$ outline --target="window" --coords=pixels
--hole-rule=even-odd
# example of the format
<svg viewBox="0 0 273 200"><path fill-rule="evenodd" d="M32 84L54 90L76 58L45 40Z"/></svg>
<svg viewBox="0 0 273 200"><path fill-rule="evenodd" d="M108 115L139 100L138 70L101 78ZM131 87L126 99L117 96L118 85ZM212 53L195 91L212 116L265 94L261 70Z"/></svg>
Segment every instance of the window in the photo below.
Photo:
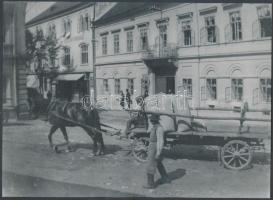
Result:
<svg viewBox="0 0 273 200"><path fill-rule="evenodd" d="M127 86L128 84L127 88L129 89L130 94L132 94L133 96L134 92L134 79L128 79L128 83Z"/></svg>
<svg viewBox="0 0 273 200"><path fill-rule="evenodd" d="M84 64L88 64L88 45L87 44L83 44L82 46L81 44L81 63Z"/></svg>
<svg viewBox="0 0 273 200"><path fill-rule="evenodd" d="M265 102L271 102L271 79L267 78L267 80L265 77L264 79L260 79L260 90L262 97L262 101Z"/></svg>
<svg viewBox="0 0 273 200"><path fill-rule="evenodd" d="M211 100L216 100L217 98L217 88L216 79L207 79L206 82L207 89L209 97Z"/></svg>
<svg viewBox="0 0 273 200"><path fill-rule="evenodd" d="M115 79L115 94L119 94L120 92L120 79Z"/></svg>
<svg viewBox="0 0 273 200"><path fill-rule="evenodd" d="M232 35L231 36L233 41L240 40L242 39L242 32L241 21L240 12L232 12L234 13L230 13L230 17L231 33Z"/></svg>
<svg viewBox="0 0 273 200"><path fill-rule="evenodd" d="M102 39L102 55L107 55L107 36L103 36Z"/></svg>
<svg viewBox="0 0 273 200"><path fill-rule="evenodd" d="M71 34L71 20L69 19L65 19L63 22L63 35Z"/></svg>
<svg viewBox="0 0 273 200"><path fill-rule="evenodd" d="M186 90L187 94L187 96L192 97L192 79L183 79L183 89Z"/></svg>
<svg viewBox="0 0 273 200"><path fill-rule="evenodd" d="M132 31L128 31L127 34L127 52L132 52L133 50L133 32Z"/></svg>
<svg viewBox="0 0 273 200"><path fill-rule="evenodd" d="M205 26L207 34L207 42L212 43L216 43L216 32L215 21L215 17L213 16L207 16L209 17L205 17Z"/></svg>
<svg viewBox="0 0 273 200"><path fill-rule="evenodd" d="M148 46L148 39L147 28L145 27L146 28L141 28L139 29L140 33L140 50L147 50Z"/></svg>
<svg viewBox="0 0 273 200"><path fill-rule="evenodd" d="M119 34L114 34L114 54L120 53L119 52Z"/></svg>
<svg viewBox="0 0 273 200"><path fill-rule="evenodd" d="M192 45L192 34L191 25L191 21L183 21L182 24L182 30L183 40L183 44L184 46L188 46Z"/></svg>
<svg viewBox="0 0 273 200"><path fill-rule="evenodd" d="M167 25L163 25L159 26L160 41L161 39L160 46L162 43L162 47L166 47L167 45Z"/></svg>
<svg viewBox="0 0 273 200"><path fill-rule="evenodd" d="M243 93L243 80L241 79L232 79L231 87L232 91L232 99L238 101L242 101Z"/></svg>
<svg viewBox="0 0 273 200"><path fill-rule="evenodd" d="M109 92L108 79L103 79L103 85L104 93L105 93Z"/></svg>
<svg viewBox="0 0 273 200"><path fill-rule="evenodd" d="M48 27L48 34L49 36L53 36L54 37L55 36L56 38L56 31L55 24L49 24Z"/></svg>
<svg viewBox="0 0 273 200"><path fill-rule="evenodd" d="M80 15L78 25L78 31L81 32L88 30L89 30L89 18L88 14L84 14L86 15Z"/></svg>
<svg viewBox="0 0 273 200"><path fill-rule="evenodd" d="M272 18L271 13L269 7L265 6L267 7L261 7L257 8L258 18L259 18L260 32L260 36L263 37L271 37L272 33Z"/></svg>
<svg viewBox="0 0 273 200"><path fill-rule="evenodd" d="M64 48L64 57L63 64L66 65L70 65L70 48L66 48L68 47Z"/></svg>

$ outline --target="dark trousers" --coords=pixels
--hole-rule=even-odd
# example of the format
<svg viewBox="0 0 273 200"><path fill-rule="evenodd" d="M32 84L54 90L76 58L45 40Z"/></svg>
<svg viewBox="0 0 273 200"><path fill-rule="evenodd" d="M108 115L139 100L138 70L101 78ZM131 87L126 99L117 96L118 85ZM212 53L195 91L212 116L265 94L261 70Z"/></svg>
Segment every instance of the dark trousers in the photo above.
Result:
<svg viewBox="0 0 273 200"><path fill-rule="evenodd" d="M159 172L162 177L166 177L167 175L165 168L162 162L163 159L161 155L159 159L155 159L157 147L156 149L156 142L150 142L148 149L148 156L147 169L146 167L147 174L154 174L156 173L156 169L158 169Z"/></svg>

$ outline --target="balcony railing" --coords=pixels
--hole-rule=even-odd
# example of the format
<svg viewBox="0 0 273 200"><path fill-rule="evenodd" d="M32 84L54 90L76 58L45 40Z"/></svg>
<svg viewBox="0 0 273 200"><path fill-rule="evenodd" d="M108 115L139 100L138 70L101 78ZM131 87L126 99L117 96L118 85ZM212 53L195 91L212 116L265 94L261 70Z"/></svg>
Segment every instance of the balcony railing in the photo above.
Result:
<svg viewBox="0 0 273 200"><path fill-rule="evenodd" d="M3 52L4 56L12 56L13 54L13 46L14 48L13 44L4 44L3 47Z"/></svg>
<svg viewBox="0 0 273 200"><path fill-rule="evenodd" d="M165 45L164 47L162 43L162 46L158 45L158 44L150 46L149 47L147 50L148 51L143 52L142 57L143 59L162 58L176 58L177 56L177 45L174 43L167 43L166 47Z"/></svg>
<svg viewBox="0 0 273 200"><path fill-rule="evenodd" d="M219 43L219 30L217 26L213 26L209 27L204 27L200 29L200 41L201 45L210 44L215 44Z"/></svg>

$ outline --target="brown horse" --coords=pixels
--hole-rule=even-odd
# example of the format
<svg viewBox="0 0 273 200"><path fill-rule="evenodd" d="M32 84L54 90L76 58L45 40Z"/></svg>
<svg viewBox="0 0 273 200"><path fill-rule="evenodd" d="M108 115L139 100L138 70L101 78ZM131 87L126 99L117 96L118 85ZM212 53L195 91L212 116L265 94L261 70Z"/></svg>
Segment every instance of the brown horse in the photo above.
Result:
<svg viewBox="0 0 273 200"><path fill-rule="evenodd" d="M92 138L94 145L93 151L95 155L100 155L104 153L104 144L102 134L100 131L101 129L100 124L100 120L98 112L95 108L91 109L91 108L86 109L79 103L67 102L55 100L50 103L48 110L48 119L52 126L49 133L48 137L50 145L57 152L57 147L53 145L52 136L59 127L62 132L69 150L70 146L68 136L66 131L66 127L73 127L78 126L84 129L88 135ZM99 147L97 146L99 142Z"/></svg>

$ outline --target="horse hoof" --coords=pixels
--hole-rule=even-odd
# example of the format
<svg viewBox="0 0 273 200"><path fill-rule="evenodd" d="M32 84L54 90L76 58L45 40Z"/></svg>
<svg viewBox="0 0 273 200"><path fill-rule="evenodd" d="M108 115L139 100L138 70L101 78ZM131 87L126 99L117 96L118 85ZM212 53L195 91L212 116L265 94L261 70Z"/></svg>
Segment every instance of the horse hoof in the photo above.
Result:
<svg viewBox="0 0 273 200"><path fill-rule="evenodd" d="M60 151L59 151L57 146L55 146L53 147L55 152L58 153L60 153Z"/></svg>

